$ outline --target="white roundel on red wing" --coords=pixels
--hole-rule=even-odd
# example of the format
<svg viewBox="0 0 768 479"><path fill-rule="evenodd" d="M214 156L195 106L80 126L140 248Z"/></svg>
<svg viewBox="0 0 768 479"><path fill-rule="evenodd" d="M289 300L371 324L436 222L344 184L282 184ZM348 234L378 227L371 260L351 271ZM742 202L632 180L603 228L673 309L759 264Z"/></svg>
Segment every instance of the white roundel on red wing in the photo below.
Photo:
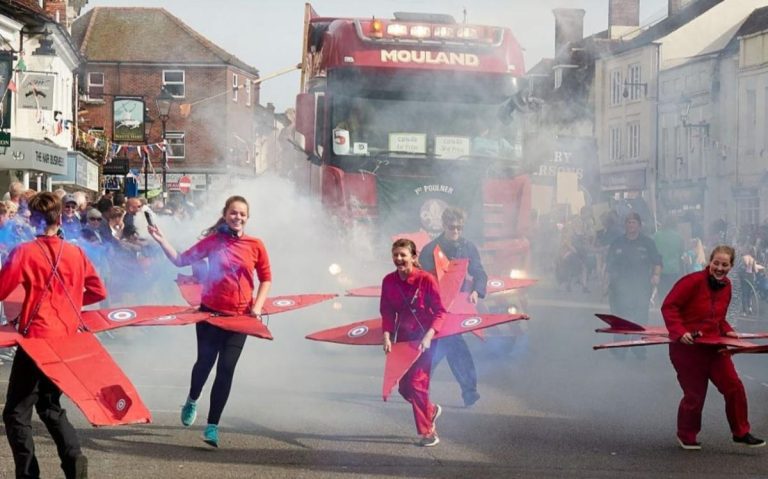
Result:
<svg viewBox="0 0 768 479"><path fill-rule="evenodd" d="M276 299L278 300L274 300L272 304L277 307L283 308L293 306L297 303L293 300L289 299Z"/></svg>
<svg viewBox="0 0 768 479"><path fill-rule="evenodd" d="M368 327L364 325L360 325L349 330L347 334L349 338L358 338L363 336L367 334L369 330L369 328Z"/></svg>
<svg viewBox="0 0 768 479"><path fill-rule="evenodd" d="M118 322L128 321L136 318L137 316L136 312L132 310L128 309L119 309L108 312L107 318L111 321Z"/></svg>
<svg viewBox="0 0 768 479"><path fill-rule="evenodd" d="M469 328L474 327L482 323L482 318L478 317L473 317L465 319L461 322L461 327L464 328Z"/></svg>

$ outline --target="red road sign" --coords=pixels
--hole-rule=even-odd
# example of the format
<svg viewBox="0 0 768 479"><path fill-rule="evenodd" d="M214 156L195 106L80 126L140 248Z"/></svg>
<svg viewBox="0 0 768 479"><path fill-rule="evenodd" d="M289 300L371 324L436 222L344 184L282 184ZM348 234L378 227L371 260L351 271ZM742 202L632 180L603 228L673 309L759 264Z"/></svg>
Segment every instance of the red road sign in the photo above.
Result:
<svg viewBox="0 0 768 479"><path fill-rule="evenodd" d="M178 183L178 187L180 191L184 194L186 194L190 191L192 184L191 179L187 176L183 176L179 179Z"/></svg>

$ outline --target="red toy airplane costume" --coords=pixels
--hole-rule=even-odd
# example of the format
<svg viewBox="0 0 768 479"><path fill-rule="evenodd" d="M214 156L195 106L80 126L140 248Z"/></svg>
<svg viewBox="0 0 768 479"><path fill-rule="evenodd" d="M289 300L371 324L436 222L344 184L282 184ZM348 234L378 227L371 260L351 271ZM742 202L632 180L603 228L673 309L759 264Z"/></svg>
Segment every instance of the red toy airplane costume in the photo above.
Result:
<svg viewBox="0 0 768 479"><path fill-rule="evenodd" d="M244 235L244 228L249 216L249 205L243 197L233 196L227 199L218 222L206 231L203 239L182 254L178 254L167 241L157 227L150 228L150 232L163 249L167 257L177 266L186 266L208 258L208 271L203 283L201 311L219 313L225 315L260 315L271 284L271 274L268 256L261 240ZM197 360L192 371L189 395L181 413L182 424L187 427L194 423L196 416L196 402L214 364L218 361L216 377L212 388L208 424L204 433L204 442L218 448L218 423L230 392L235 368L245 343L246 335L224 329L207 322L197 323ZM259 278L259 285L254 298L254 270Z"/></svg>
<svg viewBox="0 0 768 479"><path fill-rule="evenodd" d="M384 340L383 319L379 318L353 323L321 331L308 335L306 339L352 345L381 345ZM442 323L432 339L471 332L512 321L528 319L528 316L520 314L463 314L450 312L444 314ZM421 352L419 347L420 341L391 343L391 350L386 356L382 392L383 399L386 401L392 389L406 374L414 363L419 359ZM436 250L435 258L438 269L438 276L437 280L442 304L452 304L456 300L465 277L468 263L466 259L449 261Z"/></svg>
<svg viewBox="0 0 768 479"><path fill-rule="evenodd" d="M383 343L385 352L389 354L392 350L392 342L398 343L414 341L418 341L418 348L421 353L399 382L399 391L405 400L411 403L417 430L422 439L421 446L435 446L439 441L435 427L435 421L440 414L441 407L429 401L429 388L432 358L431 340L442 327L445 309L441 301L437 283L431 274L415 267L416 255L416 246L411 240L397 240L392 247L392 256L397 270L385 276L382 282L382 294L380 302L380 312L382 316Z"/></svg>
<svg viewBox="0 0 768 479"><path fill-rule="evenodd" d="M40 369L27 351L27 347L34 338L66 338L74 336L82 326L79 314L83 304L96 303L106 298L106 290L94 268L81 249L64 242L57 234L60 225L62 204L53 193L41 193L30 199L29 206L32 213L31 223L45 232L34 240L20 245L14 249L0 272L0 299L5 298L21 283L25 291L22 312L18 322L19 331L24 338L14 359L9 381L5 407L2 414L9 443L13 453L17 477L39 478L40 472L34 449L31 422L32 408L36 409L56 444L63 470L67 479L87 477L87 460L82 454L76 432L70 423L60 403L61 391Z"/></svg>
<svg viewBox="0 0 768 479"><path fill-rule="evenodd" d="M667 328L647 328L611 315L596 315L611 326L596 331L617 334L640 334L645 336L638 341L625 341L595 346L595 349L663 344L669 344L670 358L684 394L678 409L678 441L682 448L689 450L702 449L696 438L701 428L701 415L710 379L725 397L727 418L733 434L734 442L753 447L764 446L766 442L751 435L747 414L747 403L745 391L729 355L740 352L766 352L759 346L743 339L768 338L768 333L739 334L735 332L725 319L731 296L731 284L726 275L731 268L735 252L730 246L717 246L712 253L709 266L702 271L689 274L678 281L667 296L661 309ZM723 348L729 348L726 355Z"/></svg>
<svg viewBox="0 0 768 479"><path fill-rule="evenodd" d="M696 440L697 435L701 428L701 416L708 384L710 380L725 397L726 415L735 441L751 447L765 446L765 441L752 437L748 420L746 393L729 355L719 354L716 348L694 344L694 334L705 338L737 335L725 319L731 296L731 283L727 277L736 254L732 247L720 246L713 250L709 265L705 270L687 275L675 284L662 305L662 313L673 343L669 345L670 359L677 373L679 383L684 393L678 409L678 436L681 446L686 449L700 447Z"/></svg>

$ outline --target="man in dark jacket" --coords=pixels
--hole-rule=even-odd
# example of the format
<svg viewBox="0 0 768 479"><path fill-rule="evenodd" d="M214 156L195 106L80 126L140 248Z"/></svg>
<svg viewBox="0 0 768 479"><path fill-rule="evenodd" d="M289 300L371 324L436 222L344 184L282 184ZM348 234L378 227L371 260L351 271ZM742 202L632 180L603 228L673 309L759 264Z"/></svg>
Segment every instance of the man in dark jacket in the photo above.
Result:
<svg viewBox="0 0 768 479"><path fill-rule="evenodd" d="M438 246L449 259L469 258L468 275L462 287L461 291L469 293L469 302L477 304L478 299L485 297L488 278L482 265L479 252L476 246L462 236L466 216L464 212L457 208L447 208L442 215L443 233L424 247L419 259L423 269L435 273L434 250ZM442 358L446 357L450 368L461 388L464 402L467 407L471 406L479 400L480 396L477 391L477 378L473 359L465 341L461 335L455 335L441 339L436 344L433 359L433 369L437 367ZM446 304L446 309L451 306Z"/></svg>
<svg viewBox="0 0 768 479"><path fill-rule="evenodd" d="M625 218L625 234L613 241L609 248L606 259L609 289L609 302L611 313L642 325L648 322L650 299L654 288L659 284L662 268L662 261L653 239L641 233L642 223L639 213L631 212ZM645 355L645 348L631 348L642 359ZM611 350L622 358L626 350Z"/></svg>

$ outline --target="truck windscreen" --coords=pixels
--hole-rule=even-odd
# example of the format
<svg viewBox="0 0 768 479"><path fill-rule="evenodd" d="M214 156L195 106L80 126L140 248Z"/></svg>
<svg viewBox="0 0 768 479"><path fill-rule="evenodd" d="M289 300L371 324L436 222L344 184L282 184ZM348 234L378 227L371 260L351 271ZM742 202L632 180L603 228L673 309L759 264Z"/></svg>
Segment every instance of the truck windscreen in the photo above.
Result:
<svg viewBox="0 0 768 479"><path fill-rule="evenodd" d="M448 160L468 160L476 156L490 157L512 161L520 161L522 153L521 132L518 121L502 122L499 117L502 103L477 103L453 102L448 98L439 99L398 98L397 94L377 95L374 91L371 96L356 96L334 95L331 107L331 142L335 156L367 156L385 153L392 156L427 157Z"/></svg>

